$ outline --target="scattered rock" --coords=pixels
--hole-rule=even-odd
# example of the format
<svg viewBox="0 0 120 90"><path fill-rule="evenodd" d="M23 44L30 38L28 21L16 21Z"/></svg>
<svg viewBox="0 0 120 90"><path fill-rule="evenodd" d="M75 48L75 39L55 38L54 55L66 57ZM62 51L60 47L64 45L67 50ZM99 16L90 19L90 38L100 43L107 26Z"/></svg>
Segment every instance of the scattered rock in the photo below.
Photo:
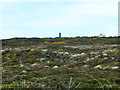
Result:
<svg viewBox="0 0 120 90"><path fill-rule="evenodd" d="M59 67L57 66L52 67L55 69Z"/></svg>

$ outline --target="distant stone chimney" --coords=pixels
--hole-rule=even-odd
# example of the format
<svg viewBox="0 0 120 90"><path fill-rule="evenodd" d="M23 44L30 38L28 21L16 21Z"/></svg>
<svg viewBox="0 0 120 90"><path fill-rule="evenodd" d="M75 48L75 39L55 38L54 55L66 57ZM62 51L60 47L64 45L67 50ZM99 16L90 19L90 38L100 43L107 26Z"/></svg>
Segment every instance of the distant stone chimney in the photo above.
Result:
<svg viewBox="0 0 120 90"><path fill-rule="evenodd" d="M61 38L61 33L59 33L59 38Z"/></svg>

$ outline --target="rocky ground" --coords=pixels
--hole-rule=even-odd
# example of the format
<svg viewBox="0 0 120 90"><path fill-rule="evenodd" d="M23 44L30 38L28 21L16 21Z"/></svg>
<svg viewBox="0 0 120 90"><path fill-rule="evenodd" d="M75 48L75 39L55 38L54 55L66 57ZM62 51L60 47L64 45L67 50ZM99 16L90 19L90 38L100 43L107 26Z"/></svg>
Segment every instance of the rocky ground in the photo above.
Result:
<svg viewBox="0 0 120 90"><path fill-rule="evenodd" d="M3 78L3 88L11 88L15 87L20 88L120 88L120 77L119 68L120 54L119 50L120 46L119 45L115 43L107 44L99 44L101 43L95 44L75 44L73 43L78 43L80 42L76 41L70 39L66 44L42 44L42 43L25 46L23 45L17 47L15 46L8 46L4 44L2 51L1 49L2 54L2 58L3 72L2 70ZM70 42L75 41L72 43Z"/></svg>

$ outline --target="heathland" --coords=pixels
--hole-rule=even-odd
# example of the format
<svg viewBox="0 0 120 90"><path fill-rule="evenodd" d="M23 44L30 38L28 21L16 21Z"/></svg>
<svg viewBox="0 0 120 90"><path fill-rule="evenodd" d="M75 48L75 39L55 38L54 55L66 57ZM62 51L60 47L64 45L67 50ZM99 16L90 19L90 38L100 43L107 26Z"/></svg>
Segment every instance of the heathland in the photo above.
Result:
<svg viewBox="0 0 120 90"><path fill-rule="evenodd" d="M3 39L2 42L2 46L3 46L1 51L2 53L2 64L3 68L2 73L3 88L70 88L120 88L120 72L119 74L120 68L119 69L120 59L120 50L119 52L120 46L119 47L120 38L118 37L77 37L71 38L65 37L63 38L19 38Z"/></svg>

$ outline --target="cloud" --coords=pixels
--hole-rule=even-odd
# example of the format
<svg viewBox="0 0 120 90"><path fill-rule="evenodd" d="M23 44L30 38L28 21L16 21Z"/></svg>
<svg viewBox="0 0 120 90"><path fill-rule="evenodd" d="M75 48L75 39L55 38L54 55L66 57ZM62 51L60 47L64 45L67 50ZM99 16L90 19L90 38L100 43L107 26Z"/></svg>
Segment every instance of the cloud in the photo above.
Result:
<svg viewBox="0 0 120 90"><path fill-rule="evenodd" d="M0 2L0 32L1 34L2 26L2 4Z"/></svg>
<svg viewBox="0 0 120 90"><path fill-rule="evenodd" d="M115 2L119 2L119 0L0 0L2 2L79 2L92 3L108 3L113 2L111 3Z"/></svg>
<svg viewBox="0 0 120 90"><path fill-rule="evenodd" d="M117 2L114 2L110 0L103 0L105 1L101 0L84 0L82 3L82 4L77 5L71 8L68 9L74 9L74 7L78 9L75 11L80 11L80 14L88 15L101 16L112 16L110 15L116 16L117 14L117 10L118 12L117 7L118 7Z"/></svg>
<svg viewBox="0 0 120 90"><path fill-rule="evenodd" d="M64 8L62 12L61 11L60 15L55 16L47 18L48 19L44 19L42 20L37 18L35 21L35 19L30 21L31 22L24 23L24 26L36 27L43 28L56 29L60 28L58 29L68 29L82 26L90 24L94 24L98 21L95 20L99 20L99 17L104 17L104 19L108 17L117 17L117 8L116 6L112 6L112 3L105 4L98 2L94 0L91 0L92 1L94 1L94 3L92 3L88 0L84 0L83 3L81 3L74 5L69 6ZM100 1L103 2L103 1L104 0ZM94 18L98 17L97 18L97 19ZM101 23L100 21L99 25Z"/></svg>
<svg viewBox="0 0 120 90"><path fill-rule="evenodd" d="M116 26L108 26L104 28L104 34L107 36L117 36L118 34L118 27Z"/></svg>
<svg viewBox="0 0 120 90"><path fill-rule="evenodd" d="M41 20L37 19L39 20L34 20L30 22L23 24L24 26L31 27L36 27L40 28L53 29L51 30L55 29L53 30L60 29L68 29L76 27L80 26L79 27L85 24L87 24L87 18L84 18L81 16L78 17L78 15L70 15L70 13L66 13L68 12L64 13L64 15L57 16L48 18L49 19L42 19L44 20L39 19Z"/></svg>
<svg viewBox="0 0 120 90"><path fill-rule="evenodd" d="M11 27L11 26L15 27L12 29L12 28L8 30L12 30L10 32L15 30L17 30L16 32L18 36L18 31L20 31L21 35L22 35L22 32L27 28L26 32L29 32L29 30L40 30L40 32L48 32L48 35L50 31L48 30L54 31L58 30L59 31L66 30L66 32L72 32L71 35L76 35L77 32L79 36L80 31L81 33L86 32L85 34L88 35L91 33L88 32L92 32L91 34L97 35L99 35L99 33L104 33L107 35L112 35L113 31L115 36L117 33L112 30L117 30L117 22L115 22L116 17L117 19L118 12L117 7L118 9L117 3L118 5L118 0L79 0L78 3L74 4L76 3L66 6L61 4L61 6L59 7L49 8L49 9L45 7L41 9L41 7L37 7L35 11L35 9L29 9L27 11L26 7L25 9L22 8L19 12L19 9L14 9L12 10L16 13L9 14L8 18L9 22L5 22L7 23L4 25ZM45 16L40 16L41 14L40 10L45 11L50 13L41 12ZM4 6L7 8L8 8L11 6L9 3ZM17 3L14 3L13 6L17 7ZM23 21L18 23L15 23L19 21ZM21 16L20 18L18 14L22 15ZM61 0L62 1L58 0L58 1L63 2L65 2ZM12 21L9 20L11 20L10 17L12 17ZM95 32L95 29L99 31L97 31ZM14 15L11 14L16 14L16 16ZM88 30L89 30L91 31L87 32ZM71 0L72 3L73 0ZM30 12L29 12L30 10L32 11ZM111 20L114 19L114 21ZM17 27L17 28L16 29L14 28ZM31 33L33 32L31 31L30 31ZM78 0L74 1L75 2ZM6 32L8 31L7 29ZM20 1L22 0L18 0ZM84 30L86 29L86 31ZM93 28L94 30L92 30ZM18 11L15 11L16 10ZM20 19L22 20L19 20ZM71 30L73 31L70 31ZM12 36L12 33L11 34ZM15 36L15 33L14 34ZM67 34L66 35L67 37Z"/></svg>

